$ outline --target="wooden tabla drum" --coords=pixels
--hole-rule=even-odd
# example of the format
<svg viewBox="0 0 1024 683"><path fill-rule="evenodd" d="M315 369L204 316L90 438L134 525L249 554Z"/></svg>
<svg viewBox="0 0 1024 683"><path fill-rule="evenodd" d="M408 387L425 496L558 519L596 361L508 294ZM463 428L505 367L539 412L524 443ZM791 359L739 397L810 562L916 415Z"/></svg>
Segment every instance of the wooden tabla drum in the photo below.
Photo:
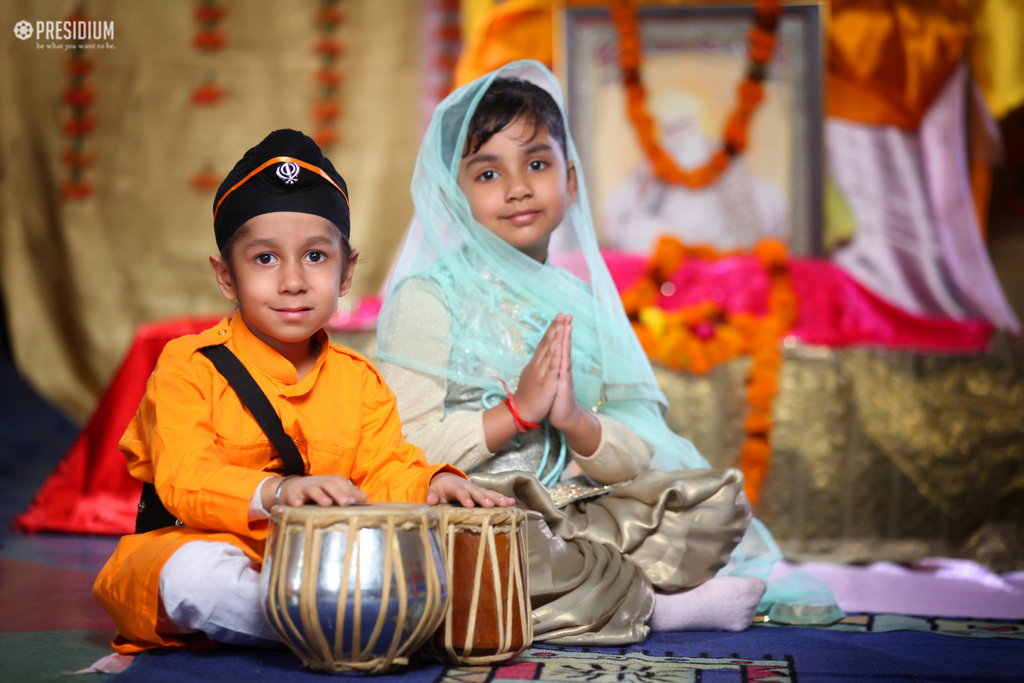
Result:
<svg viewBox="0 0 1024 683"><path fill-rule="evenodd" d="M417 649L433 634L443 616L448 596L448 585L438 535L438 515L427 505L385 503L323 508L318 506L274 506L261 576L261 598L269 624L309 669L334 673L346 671L377 673L408 663L408 655Z"/></svg>
<svg viewBox="0 0 1024 683"><path fill-rule="evenodd" d="M467 666L491 665L511 661L533 642L532 610L529 593L526 522L526 512L515 508L481 508L437 507L440 518L439 530L452 597L441 624L427 648L436 657Z"/></svg>

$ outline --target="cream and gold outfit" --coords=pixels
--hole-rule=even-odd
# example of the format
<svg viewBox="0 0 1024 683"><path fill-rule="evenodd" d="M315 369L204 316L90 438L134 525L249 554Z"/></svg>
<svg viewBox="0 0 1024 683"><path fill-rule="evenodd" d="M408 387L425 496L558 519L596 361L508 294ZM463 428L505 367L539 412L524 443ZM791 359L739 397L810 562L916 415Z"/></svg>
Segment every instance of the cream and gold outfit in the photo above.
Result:
<svg viewBox="0 0 1024 683"><path fill-rule="evenodd" d="M485 409L482 389L385 361L380 364L381 373L396 395L405 440L422 447L430 463L450 463L469 473L476 483L516 498L517 505L532 510L528 532L530 577L535 637L538 641L606 646L639 642L646 638L656 590L671 592L700 585L725 565L747 527L751 516L738 469L694 469L666 472L649 469L650 446L622 423L597 412L602 436L597 451L587 458L567 449L573 465L567 471L582 473L571 482L590 486L587 492L612 484L602 495L576 500L560 507L534 473L543 460L544 434L536 429L511 440L493 453L487 451L482 416ZM441 290L429 279L411 279L397 292L390 304L392 353L437 366L447 364L452 350L449 313ZM511 328L505 337L489 341L526 356L529 351ZM551 452L558 452L557 434L553 429ZM542 475L549 473L555 458L550 456ZM568 484L555 491L564 497Z"/></svg>

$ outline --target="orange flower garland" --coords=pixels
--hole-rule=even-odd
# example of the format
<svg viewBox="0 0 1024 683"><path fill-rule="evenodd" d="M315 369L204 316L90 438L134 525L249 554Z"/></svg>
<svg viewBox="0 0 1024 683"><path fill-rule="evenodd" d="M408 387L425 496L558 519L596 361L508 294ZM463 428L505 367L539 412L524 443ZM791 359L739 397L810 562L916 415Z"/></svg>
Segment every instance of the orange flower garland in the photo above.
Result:
<svg viewBox="0 0 1024 683"><path fill-rule="evenodd" d="M752 505L756 505L771 459L769 437L772 427L771 408L778 391L778 375L782 362L778 342L792 327L796 319L796 301L789 273L786 244L769 238L756 245L753 253L768 272L770 285L767 315L759 317L746 313L729 313L711 299L673 311L665 311L655 306L661 287L684 262L686 258L717 260L742 253L718 251L708 247L688 247L674 237L661 237L643 278L622 292L622 301L640 341L649 357L673 369L705 374L718 364L750 353L752 361L747 380L747 402L750 410L744 424L747 437L741 449L739 465L745 476L745 490Z"/></svg>
<svg viewBox="0 0 1024 683"><path fill-rule="evenodd" d="M191 98L192 105L212 105L217 103L224 94L223 90L216 80L215 76L211 74L198 86L194 89Z"/></svg>
<svg viewBox="0 0 1024 683"><path fill-rule="evenodd" d="M340 141L339 119L344 115L344 107L339 98L340 91L345 79L345 72L339 68L338 63L345 53L346 47L345 43L337 37L338 29L347 19L346 14L338 5L340 0L322 0L316 12L316 21L320 35L314 46L314 52L320 56L320 64L314 76L318 94L311 107L311 116L315 127L311 137L322 147L329 147Z"/></svg>
<svg viewBox="0 0 1024 683"><path fill-rule="evenodd" d="M95 126L95 117L89 110L95 98L95 89L87 81L88 75L94 66L94 62L85 55L84 45L76 43L70 52L65 69L70 81L61 98L70 110L69 115L62 125L62 132L69 140L69 146L61 155L61 161L68 170L68 175L60 187L61 196L66 200L81 200L91 195L93 188L91 182L85 176L86 169L92 165L94 156L85 149L87 138ZM74 22L87 20L83 7L78 6L66 20Z"/></svg>
<svg viewBox="0 0 1024 683"><path fill-rule="evenodd" d="M440 16L434 39L437 49L436 55L433 66L437 76L437 85L433 97L439 102L451 92L455 71L462 46L460 7L459 0L434 0L434 7Z"/></svg>
<svg viewBox="0 0 1024 683"><path fill-rule="evenodd" d="M222 179L221 175L214 170L212 163L208 162L202 169L193 174L189 181L190 185L195 189L201 191L215 191L218 187Z"/></svg>
<svg viewBox="0 0 1024 683"><path fill-rule="evenodd" d="M224 47L226 39L223 31L219 25L227 11L217 0L200 0L196 5L193 14L198 27L192 41L193 46L200 50L213 52L218 51Z"/></svg>
<svg viewBox="0 0 1024 683"><path fill-rule="evenodd" d="M192 46L204 55L203 60L208 66L213 67L216 55L227 45L227 39L222 24L227 12L226 7L218 0L196 0L193 7L193 15L196 31L192 39ZM226 93L218 81L216 72L212 68L193 89L190 98L191 105L198 107L212 107L218 105ZM218 187L220 178L213 166L213 162L207 159L200 168L188 180L191 187L199 192L212 192Z"/></svg>
<svg viewBox="0 0 1024 683"><path fill-rule="evenodd" d="M610 0L610 13L620 38L620 63L627 101L627 113L656 176L666 183L685 185L695 190L710 185L727 169L733 157L741 153L747 147L749 122L764 96L763 83L775 44L775 31L781 11L781 0L755 0L755 25L749 33L748 58L750 62L746 77L738 87L738 106L728 118L723 134L724 141L721 149L715 152L704 166L691 170L680 169L676 162L658 143L656 124L646 105L646 94L641 77L642 49L639 36L637 13L632 0Z"/></svg>

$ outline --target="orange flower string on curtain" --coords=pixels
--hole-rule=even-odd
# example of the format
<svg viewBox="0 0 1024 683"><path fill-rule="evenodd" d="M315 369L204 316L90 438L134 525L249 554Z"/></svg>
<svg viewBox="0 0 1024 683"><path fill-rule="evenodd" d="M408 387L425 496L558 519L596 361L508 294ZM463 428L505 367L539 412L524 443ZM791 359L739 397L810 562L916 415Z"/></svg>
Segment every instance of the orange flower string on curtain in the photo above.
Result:
<svg viewBox="0 0 1024 683"><path fill-rule="evenodd" d="M194 11L194 17L197 24L197 30L193 38L192 43L195 48L206 51L217 51L223 48L226 42L226 38L220 26L221 22L227 10L216 0L199 0Z"/></svg>
<svg viewBox="0 0 1024 683"><path fill-rule="evenodd" d="M205 191L214 191L218 188L222 178L214 169L212 163L208 162L203 168L193 174L189 181L191 186L196 190Z"/></svg>
<svg viewBox="0 0 1024 683"><path fill-rule="evenodd" d="M203 60L208 62L212 67L213 55L223 49L227 42L222 23L227 13L226 8L217 0L198 0L194 6L193 15L196 26L196 32L192 39L192 44L195 49L204 54ZM193 90L190 99L193 106L208 107L219 104L224 95L224 91L218 81L216 72L211 69ZM207 159L200 168L189 179L189 184L198 191L209 192L216 190L219 184L219 178L211 160Z"/></svg>
<svg viewBox="0 0 1024 683"><path fill-rule="evenodd" d="M454 74L462 46L462 42L459 0L434 0L440 15L435 38L438 47L434 66L439 76L435 98L439 101L450 93L454 79Z"/></svg>
<svg viewBox="0 0 1024 683"><path fill-rule="evenodd" d="M86 79L94 66L94 61L85 56L85 47L79 43L74 43L64 69L69 77L68 86L64 91L62 99L70 109L69 115L62 125L62 133L69 139L69 145L61 155L61 162L68 170L68 176L60 187L61 196L67 200L77 200L87 198L92 192L92 184L85 176L85 171L93 164L93 155L85 149L87 138L95 126L95 118L89 111L95 97L95 89ZM73 22L86 21L86 16L82 6L78 6L66 20Z"/></svg>
<svg viewBox="0 0 1024 683"><path fill-rule="evenodd" d="M645 352L650 358L676 370L705 374L718 364L749 354L751 358L746 393L749 412L744 424L746 438L741 449L738 465L745 475L745 490L752 505L756 505L771 461L770 435L772 427L771 409L778 390L778 376L782 362L779 339L789 332L796 320L797 304L789 272L786 244L769 238L757 244L753 253L769 275L768 313L762 317L743 312L729 313L718 303L709 300L667 312L655 305L662 287L688 258L718 260L741 254L737 251L720 251L704 246L688 247L674 237L662 237L658 242L643 277L622 292L622 301Z"/></svg>
<svg viewBox="0 0 1024 683"><path fill-rule="evenodd" d="M345 13L338 5L338 0L322 0L316 12L316 20L319 36L313 48L320 58L320 65L314 74L314 78L317 94L311 107L311 116L314 122L313 139L323 148L329 147L339 141L341 136L338 126L338 119L344 114L344 108L339 95L345 74L338 66L338 62L345 52L345 45L337 36L339 28L346 19Z"/></svg>
<svg viewBox="0 0 1024 683"><path fill-rule="evenodd" d="M210 74L201 84L194 89L191 98L191 102L196 105L212 105L218 103L224 93L214 74Z"/></svg>
<svg viewBox="0 0 1024 683"><path fill-rule="evenodd" d="M755 0L755 24L748 35L749 45L748 54L749 64L746 76L737 88L738 102L736 109L729 116L724 127L722 148L713 153L706 165L690 170L682 170L659 143L656 124L646 105L646 91L642 82L641 68L643 59L636 8L631 0L610 0L610 13L620 38L620 63L627 104L627 114L636 132L639 143L658 178L667 183L698 189L714 183L728 167L733 157L739 154L748 146L748 125L764 96L763 83L775 44L775 31L781 11L781 0Z"/></svg>

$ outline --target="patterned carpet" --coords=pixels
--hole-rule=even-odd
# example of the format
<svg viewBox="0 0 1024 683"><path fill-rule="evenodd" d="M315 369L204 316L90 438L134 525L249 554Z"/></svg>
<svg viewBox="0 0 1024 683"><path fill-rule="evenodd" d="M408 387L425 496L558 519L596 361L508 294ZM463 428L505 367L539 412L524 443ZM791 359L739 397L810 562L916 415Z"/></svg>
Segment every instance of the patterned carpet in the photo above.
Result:
<svg viewBox="0 0 1024 683"><path fill-rule="evenodd" d="M552 683L687 683L808 682L845 680L882 681L910 680L921 681L1024 681L1024 621L1008 622L902 617L898 615L856 615L831 628L805 628L759 625L740 633L701 632L654 634L642 644L621 648L579 648L539 646L528 649L512 664L500 667L449 667L418 661L403 671L374 678L379 683L524 683L531 680ZM209 652L154 653L141 656L128 670L113 679L112 683L144 683L215 681L246 683L263 680L300 683L325 680L324 675L304 670L297 658L288 652L225 648Z"/></svg>

